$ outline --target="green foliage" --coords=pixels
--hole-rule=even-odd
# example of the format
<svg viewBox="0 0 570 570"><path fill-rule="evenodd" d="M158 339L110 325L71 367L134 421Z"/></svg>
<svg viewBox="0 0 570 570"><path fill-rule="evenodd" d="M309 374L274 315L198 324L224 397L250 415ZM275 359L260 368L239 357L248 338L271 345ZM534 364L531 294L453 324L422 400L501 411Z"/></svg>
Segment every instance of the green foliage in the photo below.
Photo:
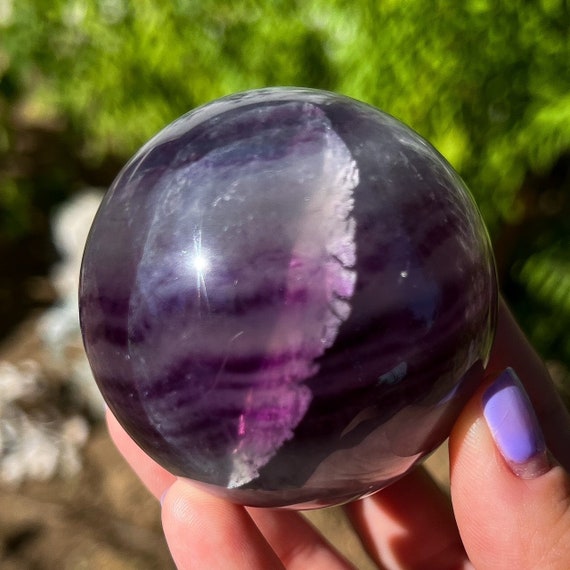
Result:
<svg viewBox="0 0 570 570"><path fill-rule="evenodd" d="M84 134L86 150L97 156L111 152L127 155L177 115L199 104L228 93L264 85L297 84L337 90L379 106L406 121L430 139L470 181L490 225L516 218L521 213L516 196L527 170L547 169L570 145L570 33L568 7L561 1L493 3L480 0L454 4L444 1L349 2L336 0L253 2L179 0L174 2L111 0L24 0L18 2L3 0L13 7L3 27L4 52L12 63L4 72L4 84L14 84L50 102Z"/></svg>
<svg viewBox="0 0 570 570"><path fill-rule="evenodd" d="M407 122L434 143L466 179L478 201L498 249L504 285L521 312L531 315L529 329L545 354L562 356L570 363L570 347L545 334L549 324L539 314L567 307L569 274L567 224L558 222L569 217L568 177L554 180L549 174L560 161L568 167L570 152L570 5L564 0L494 2L477 0L454 3L448 0L273 0L171 0L0 0L0 124L4 101L13 102L24 97L29 107L41 105L63 119L80 144L77 151L82 160L95 161L112 154L125 158L160 128L187 110L224 94L267 85L302 85L338 91L374 104ZM14 197L14 190L0 177L0 206L23 209L27 200ZM528 228L540 233L555 220L557 229L537 248L527 236ZM505 235L515 232L528 249L506 245ZM545 193L553 208L533 212ZM0 127L0 154L7 138Z"/></svg>
<svg viewBox="0 0 570 570"><path fill-rule="evenodd" d="M565 243L556 244L545 250L530 256L522 265L519 276L522 283L526 284L529 292L539 303L537 308L532 307L530 311L523 317L532 328L534 339L540 347L547 347L552 354L566 356L570 354L570 336L568 332L570 324L570 258L569 254L570 240ZM538 307L541 314L535 314Z"/></svg>

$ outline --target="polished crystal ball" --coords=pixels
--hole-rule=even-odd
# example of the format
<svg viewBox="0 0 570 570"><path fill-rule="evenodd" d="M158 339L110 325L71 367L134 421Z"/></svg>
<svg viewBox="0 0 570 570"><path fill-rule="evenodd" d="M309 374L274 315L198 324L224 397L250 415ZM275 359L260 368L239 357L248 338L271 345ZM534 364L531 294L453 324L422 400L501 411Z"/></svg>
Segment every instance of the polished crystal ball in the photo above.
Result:
<svg viewBox="0 0 570 570"><path fill-rule="evenodd" d="M188 478L230 501L256 506L309 508L337 504L365 496L400 478L446 438L461 409L479 383L488 360L496 321L497 289L492 249L480 214L463 182L432 146L396 119L366 104L333 93L299 88L272 88L225 97L186 114L161 131L130 160L107 193L94 222L85 251L80 282L80 315L85 346L94 376L112 412L140 447L173 474Z"/></svg>

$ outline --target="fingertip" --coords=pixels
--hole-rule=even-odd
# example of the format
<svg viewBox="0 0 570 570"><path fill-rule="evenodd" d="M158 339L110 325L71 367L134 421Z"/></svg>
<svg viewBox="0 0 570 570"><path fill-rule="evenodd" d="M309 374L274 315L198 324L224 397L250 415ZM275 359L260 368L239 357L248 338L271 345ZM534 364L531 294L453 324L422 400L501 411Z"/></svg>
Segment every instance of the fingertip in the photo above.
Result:
<svg viewBox="0 0 570 570"><path fill-rule="evenodd" d="M162 521L164 533L170 550L177 567L187 569L221 568L250 569L282 568L281 563L243 507L225 501L209 494L187 480L177 479L173 485L167 489L162 498Z"/></svg>
<svg viewBox="0 0 570 570"><path fill-rule="evenodd" d="M540 568L565 569L570 559L570 539L561 537L570 537L570 506L568 473L548 462L538 423L523 389L509 371L500 375L498 379L482 387L468 404L455 426L450 438L451 493L456 518L463 542L471 560L477 568Z"/></svg>

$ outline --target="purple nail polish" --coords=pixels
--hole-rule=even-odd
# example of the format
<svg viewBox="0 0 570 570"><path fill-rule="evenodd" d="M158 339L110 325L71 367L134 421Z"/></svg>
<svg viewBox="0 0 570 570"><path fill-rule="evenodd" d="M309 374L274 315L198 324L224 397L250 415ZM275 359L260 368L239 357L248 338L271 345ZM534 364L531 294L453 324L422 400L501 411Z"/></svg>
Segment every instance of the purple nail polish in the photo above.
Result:
<svg viewBox="0 0 570 570"><path fill-rule="evenodd" d="M514 473L523 478L534 478L547 471L549 466L546 454L546 448L543 435L530 401L515 371L508 367L483 394L483 408L484 416L495 442L504 458Z"/></svg>

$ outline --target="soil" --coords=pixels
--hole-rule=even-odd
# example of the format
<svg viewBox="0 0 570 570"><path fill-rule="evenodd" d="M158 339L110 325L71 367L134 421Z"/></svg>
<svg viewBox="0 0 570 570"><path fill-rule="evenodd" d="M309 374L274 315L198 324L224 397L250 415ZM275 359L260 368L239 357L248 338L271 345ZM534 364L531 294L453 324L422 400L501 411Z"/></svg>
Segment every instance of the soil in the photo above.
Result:
<svg viewBox="0 0 570 570"><path fill-rule="evenodd" d="M120 570L174 569L161 532L159 506L138 481L115 450L101 425L92 434L85 450L85 464L80 474L68 479L59 478L46 482L29 482L16 489L0 488L0 567L4 570L93 570L99 569Z"/></svg>

